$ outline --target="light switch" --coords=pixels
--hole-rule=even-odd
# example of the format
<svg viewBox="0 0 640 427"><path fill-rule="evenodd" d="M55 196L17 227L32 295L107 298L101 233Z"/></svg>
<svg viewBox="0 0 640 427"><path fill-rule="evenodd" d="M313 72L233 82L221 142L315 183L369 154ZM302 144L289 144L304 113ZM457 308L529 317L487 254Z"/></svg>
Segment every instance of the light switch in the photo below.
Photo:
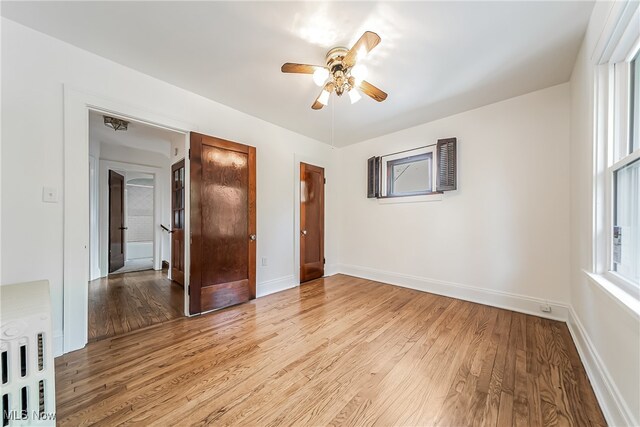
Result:
<svg viewBox="0 0 640 427"><path fill-rule="evenodd" d="M42 198L43 202L50 203L56 203L58 202L58 198L57 189L53 187L43 187L43 191Z"/></svg>
<svg viewBox="0 0 640 427"><path fill-rule="evenodd" d="M262 266L268 266L268 261L266 257L262 257Z"/></svg>

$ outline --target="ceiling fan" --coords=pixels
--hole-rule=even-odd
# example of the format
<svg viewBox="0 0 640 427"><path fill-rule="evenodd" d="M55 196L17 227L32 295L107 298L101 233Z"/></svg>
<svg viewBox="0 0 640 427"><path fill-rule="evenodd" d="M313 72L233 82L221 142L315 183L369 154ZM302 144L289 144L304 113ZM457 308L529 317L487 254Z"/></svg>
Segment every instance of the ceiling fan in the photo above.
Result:
<svg viewBox="0 0 640 427"><path fill-rule="evenodd" d="M342 47L335 47L326 54L326 66L321 66L292 63L284 63L280 70L285 73L313 74L313 79L316 84L323 87L322 91L312 106L313 110L318 110L329 104L329 95L334 91L339 97L344 93L348 93L352 104L356 102L361 98L358 89L378 102L384 101L387 97L386 93L364 80L367 73L366 67L356 62L362 59L374 48L380 43L381 39L376 33L367 30L350 49Z"/></svg>

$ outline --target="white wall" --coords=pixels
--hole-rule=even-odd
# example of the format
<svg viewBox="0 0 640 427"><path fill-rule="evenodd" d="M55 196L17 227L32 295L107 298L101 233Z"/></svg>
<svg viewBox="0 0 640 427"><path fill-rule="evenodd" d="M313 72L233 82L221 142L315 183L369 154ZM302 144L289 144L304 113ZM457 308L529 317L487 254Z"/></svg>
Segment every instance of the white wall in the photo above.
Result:
<svg viewBox="0 0 640 427"><path fill-rule="evenodd" d="M171 164L174 164L181 160L185 158L185 149L184 144L180 141L172 141L170 150L171 150L170 156L171 160Z"/></svg>
<svg viewBox="0 0 640 427"><path fill-rule="evenodd" d="M592 57L596 45L611 14L613 4L598 2L593 12L590 24L571 77L571 207L571 305L573 309L569 324L581 352L593 386L609 422L614 425L640 425L640 319L637 314L623 306L614 296L586 275L584 271L592 271L593 247L593 163L594 143L593 126L595 61Z"/></svg>
<svg viewBox="0 0 640 427"><path fill-rule="evenodd" d="M340 150L341 207L346 214L341 216L340 239L340 270L398 283L472 299L473 290L482 290L489 302L509 306L515 296L559 302L561 306L569 301L569 187L569 84L553 87L350 146ZM366 198L366 175L367 158L434 143L444 137L458 137L458 191L446 192L440 201L415 203L385 204ZM539 312L539 301L528 300L522 310Z"/></svg>
<svg viewBox="0 0 640 427"><path fill-rule="evenodd" d="M333 177L334 151L330 146L263 121L97 56L2 18L2 214L2 284L44 279L50 280L54 314L54 334L58 340L62 332L63 228L63 205L42 203L41 198L43 185L57 187L62 199L63 175L63 84L86 92L134 106L153 105L153 112L180 122L193 123L197 131L257 147L257 258L268 257L268 267L258 266L257 275L258 293L294 285L294 220L293 216L295 153L319 159L328 164L327 174ZM336 206L335 189L336 179L327 183L326 250L327 263L335 263L334 219ZM19 182L20 186L9 184Z"/></svg>

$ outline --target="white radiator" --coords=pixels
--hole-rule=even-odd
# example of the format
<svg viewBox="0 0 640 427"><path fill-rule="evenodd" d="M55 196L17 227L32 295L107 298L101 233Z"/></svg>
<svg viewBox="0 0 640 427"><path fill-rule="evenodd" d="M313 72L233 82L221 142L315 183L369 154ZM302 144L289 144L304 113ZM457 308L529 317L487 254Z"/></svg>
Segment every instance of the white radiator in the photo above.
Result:
<svg viewBox="0 0 640 427"><path fill-rule="evenodd" d="M54 362L52 350L52 321L49 285L47 281L34 282L0 286L0 333L2 416L2 426L32 426L55 425L55 385Z"/></svg>

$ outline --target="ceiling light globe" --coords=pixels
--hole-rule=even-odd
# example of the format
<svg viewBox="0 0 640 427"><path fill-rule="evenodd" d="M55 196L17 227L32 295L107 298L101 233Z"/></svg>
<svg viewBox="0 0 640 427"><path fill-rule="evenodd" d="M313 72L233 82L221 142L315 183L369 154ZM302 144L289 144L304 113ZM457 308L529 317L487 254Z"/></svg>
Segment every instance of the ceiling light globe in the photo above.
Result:
<svg viewBox="0 0 640 427"><path fill-rule="evenodd" d="M358 84L367 78L368 72L367 68L363 65L359 64L353 67L351 71L351 77L352 75Z"/></svg>
<svg viewBox="0 0 640 427"><path fill-rule="evenodd" d="M323 90L321 94L318 99L318 103L319 101L322 105L327 106L329 101L329 97L330 93L326 90Z"/></svg>
<svg viewBox="0 0 640 427"><path fill-rule="evenodd" d="M351 103L351 104L355 104L357 102L361 99L361 96L356 88L353 88L348 92Z"/></svg>
<svg viewBox="0 0 640 427"><path fill-rule="evenodd" d="M329 75L329 71L327 69L323 68L318 68L313 74L313 79L314 83L318 86L323 86L325 83Z"/></svg>

